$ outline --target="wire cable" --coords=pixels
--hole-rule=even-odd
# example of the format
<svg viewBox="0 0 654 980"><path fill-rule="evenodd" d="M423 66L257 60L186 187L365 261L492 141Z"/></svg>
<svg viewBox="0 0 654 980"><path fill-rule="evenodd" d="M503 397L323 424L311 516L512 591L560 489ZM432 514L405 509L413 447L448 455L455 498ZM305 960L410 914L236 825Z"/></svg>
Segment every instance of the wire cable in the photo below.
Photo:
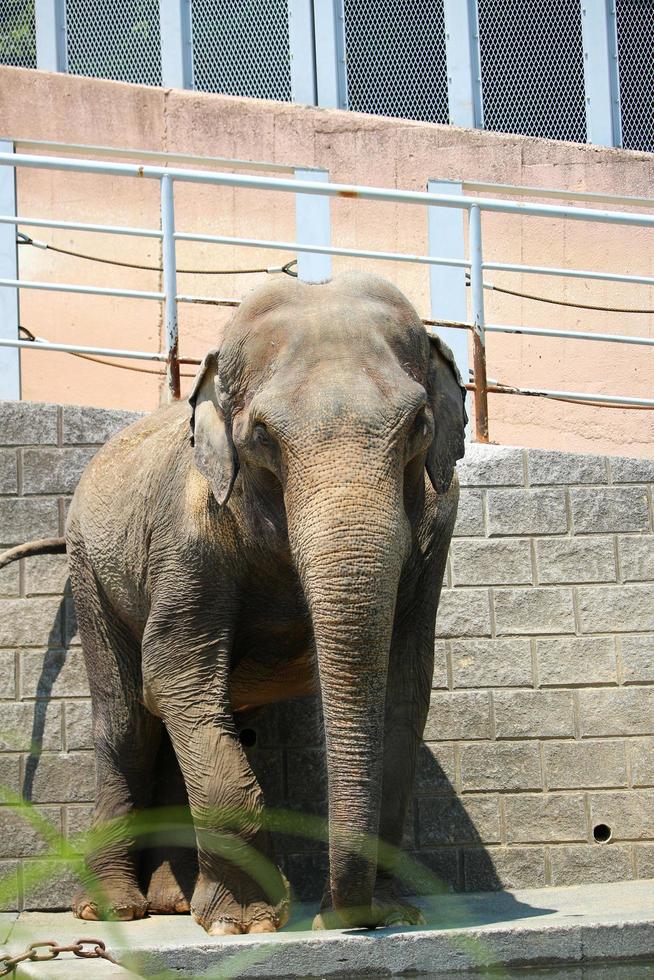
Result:
<svg viewBox="0 0 654 980"><path fill-rule="evenodd" d="M515 297L548 304L572 308L583 309L598 312L622 313L631 314L654 314L654 309L642 308L608 307L562 300L544 296L516 291L490 283L483 282L484 289L497 292ZM470 272L465 272L466 286L470 287Z"/></svg>

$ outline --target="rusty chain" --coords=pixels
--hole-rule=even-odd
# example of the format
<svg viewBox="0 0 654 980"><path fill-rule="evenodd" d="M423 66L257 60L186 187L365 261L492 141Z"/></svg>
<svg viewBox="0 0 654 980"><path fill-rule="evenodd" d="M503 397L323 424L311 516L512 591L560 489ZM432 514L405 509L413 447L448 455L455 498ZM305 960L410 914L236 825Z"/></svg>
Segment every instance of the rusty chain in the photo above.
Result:
<svg viewBox="0 0 654 980"><path fill-rule="evenodd" d="M0 977L4 977L12 973L17 965L25 961L41 962L55 959L61 953L72 953L76 956L84 959L101 958L118 965L117 961L106 951L106 945L102 940L83 938L70 945L62 946L53 941L43 941L30 944L23 953L12 956L7 954L0 956ZM38 952L42 948L47 948L47 952ZM92 946L92 949L85 949L84 946Z"/></svg>

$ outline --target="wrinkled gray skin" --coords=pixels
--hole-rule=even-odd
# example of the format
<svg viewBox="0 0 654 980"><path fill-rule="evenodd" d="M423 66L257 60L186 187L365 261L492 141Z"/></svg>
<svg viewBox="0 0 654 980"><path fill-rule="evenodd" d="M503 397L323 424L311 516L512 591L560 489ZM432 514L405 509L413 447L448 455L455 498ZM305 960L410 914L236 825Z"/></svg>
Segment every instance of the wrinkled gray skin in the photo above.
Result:
<svg viewBox="0 0 654 980"><path fill-rule="evenodd" d="M183 776L195 825L200 870L190 910L210 934L273 931L286 921L288 906L285 879L274 870L272 896L235 864L216 854L210 839L224 807L243 816L241 827L231 833L231 856L247 861L244 843L274 861L268 834L261 826L262 795L237 737L234 715L268 703L321 690L325 726L329 788L330 874L317 927L335 921L369 926L417 921L418 912L394 896L391 873L377 871L375 837L399 847L429 701L435 616L458 497L454 463L462 456L465 415L462 391L447 349L431 340L409 302L389 282L353 273L321 286L278 280L247 296L228 326L221 348L205 357L188 404L176 404L132 425L101 449L82 477L69 514L67 537L73 587L92 693L97 770L96 823L152 805L157 770L156 803L175 801L181 792L157 758L162 739L170 739ZM129 841L112 840L88 861L105 885L112 914L133 919L150 911L188 911L182 885L164 851L157 855L147 895L141 889ZM74 912L84 918L97 918L107 910L79 895Z"/></svg>

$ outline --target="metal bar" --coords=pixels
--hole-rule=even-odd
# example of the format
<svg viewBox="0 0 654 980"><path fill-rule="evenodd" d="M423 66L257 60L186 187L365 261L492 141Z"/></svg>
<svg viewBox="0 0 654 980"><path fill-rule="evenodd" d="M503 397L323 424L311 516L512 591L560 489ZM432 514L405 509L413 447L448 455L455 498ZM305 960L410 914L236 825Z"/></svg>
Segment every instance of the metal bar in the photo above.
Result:
<svg viewBox="0 0 654 980"><path fill-rule="evenodd" d="M36 52L38 69L54 72L67 72L67 48L65 6L65 0L35 0Z"/></svg>
<svg viewBox="0 0 654 980"><path fill-rule="evenodd" d="M597 272L590 270L582 270L522 265L518 264L494 262L484 262L484 269L491 271L499 271L516 272L539 275L549 275L557 277L565 277L606 281L611 281L637 284L654 285L654 277L642 276L628 274L601 272Z"/></svg>
<svg viewBox="0 0 654 980"><path fill-rule="evenodd" d="M483 124L483 117L479 47L479 36L476 6L476 0L443 0L443 11L444 15L449 117L450 124L472 128L481 128Z"/></svg>
<svg viewBox="0 0 654 980"><path fill-rule="evenodd" d="M17 350L6 349L0 355L0 400L19 400L21 396L20 356ZM7 339L17 339L19 335L19 294L17 289L8 287L0 289L0 337ZM8 225L0 225L0 275L17 280L19 276L17 243L14 228ZM0 170L0 207L15 214L16 206L16 191L15 170L8 168ZM13 146L10 142L0 141L0 152L13 153Z"/></svg>
<svg viewBox="0 0 654 980"><path fill-rule="evenodd" d="M320 251L310 250L297 252L297 267L298 277L303 281L316 283L330 279L332 275L332 264L330 255L324 249L329 247L331 242L331 202L329 198L318 198L297 193L295 200L296 235L310 244L320 246ZM294 173L299 181L310 180L312 173L299 169ZM319 179L329 182L329 173L324 170Z"/></svg>
<svg viewBox="0 0 654 980"><path fill-rule="evenodd" d="M208 297L189 294L177 294L176 299L178 303L186 303L202 305L211 305L227 307L237 307L241 304L241 299L231 298Z"/></svg>
<svg viewBox="0 0 654 980"><path fill-rule="evenodd" d="M600 402L610 405L629 405L654 406L654 399L619 396L601 395L584 392L574 392L545 389L515 388L503 385L489 385L492 393L513 395L541 396L555 398L562 398L582 402Z"/></svg>
<svg viewBox="0 0 654 980"><path fill-rule="evenodd" d="M163 235L162 262L163 267L164 309L167 360L166 371L169 401L179 399L180 395L180 378L178 356L178 324L177 307L176 260L174 214L174 191L172 177L164 176L161 182L161 224Z"/></svg>
<svg viewBox="0 0 654 980"><path fill-rule="evenodd" d="M69 284L37 282L18 279L0 278L0 286L11 286L23 289L29 289L96 295L103 295L138 299L159 300L165 299L164 293L88 286L81 286Z"/></svg>
<svg viewBox="0 0 654 980"><path fill-rule="evenodd" d="M124 350L41 341L33 341L14 339L0 338L0 347L15 347L21 349L59 351L59 352L91 354L142 360L166 361L166 355L162 353Z"/></svg>
<svg viewBox="0 0 654 980"><path fill-rule="evenodd" d="M592 332L564 330L506 325L487 324L485 328L487 332L513 334L521 334L539 336L613 343L620 343L654 347L654 338L637 336L596 333Z"/></svg>
<svg viewBox="0 0 654 980"><path fill-rule="evenodd" d="M473 334L473 363L475 386L475 428L476 442L489 443L487 381L485 343L485 328L482 245L481 212L479 208L473 206L469 213L469 236L471 264L471 287Z"/></svg>
<svg viewBox="0 0 654 980"><path fill-rule="evenodd" d="M559 189L517 185L509 185L471 181L463 181L463 189L465 193L471 192L500 193L509 196L526 196L540 198L544 197L556 199L585 201L591 203L612 203L616 205L639 207L651 207L653 202L652 198L605 194L578 190L570 191Z"/></svg>
<svg viewBox="0 0 654 980"><path fill-rule="evenodd" d="M313 4L303 0L288 0L288 13L292 102L310 105L317 105L317 82L315 41L313 15Z"/></svg>
<svg viewBox="0 0 654 980"><path fill-rule="evenodd" d="M345 64L345 41L343 0L312 0L313 12L315 47L317 104L322 107L344 109L348 108L346 71Z"/></svg>
<svg viewBox="0 0 654 980"><path fill-rule="evenodd" d="M191 11L190 0L159 0L159 11L161 52L162 86L167 87L185 89L193 89L193 65L191 31Z"/></svg>
<svg viewBox="0 0 654 980"><path fill-rule="evenodd" d="M56 220L52 219L42 219L18 216L0 215L0 224L25 225L29 227L40 227L75 230L98 233L116 234L130 236L153 238L161 238L163 233L159 230L135 228L131 227L109 226Z"/></svg>
<svg viewBox="0 0 654 980"><path fill-rule="evenodd" d="M565 207L543 204L525 204L516 202L463 196L459 198L423 192L308 181L299 188L297 181L283 178L154 167L142 165L103 162L18 154L12 159L6 154L0 154L0 165L13 165L56 170L98 173L114 176L130 176L151 179L160 179L167 174L177 181L293 193L314 194L324 196L420 205L438 205L446 207L470 209L476 207L486 211L552 218L563 217L573 220L582 220L638 226L654 227L654 215Z"/></svg>
<svg viewBox="0 0 654 980"><path fill-rule="evenodd" d="M430 265L430 304L432 317L436 319L442 318L461 322L467 318L467 297L465 265L470 265L465 259L464 220L463 212L429 206L427 210L429 251L436 253L444 252L456 260L456 265L445 265L439 261ZM439 329L439 333L451 349L462 378L467 378L469 370L468 339L464 332L445 327ZM429 180L427 186L429 193L462 194L461 182Z"/></svg>
<svg viewBox="0 0 654 980"><path fill-rule="evenodd" d="M583 47L587 142L601 145L612 146L620 145L619 104L617 82L617 62L612 55L610 40L610 19L609 8L613 6L613 0L581 0L581 16Z"/></svg>

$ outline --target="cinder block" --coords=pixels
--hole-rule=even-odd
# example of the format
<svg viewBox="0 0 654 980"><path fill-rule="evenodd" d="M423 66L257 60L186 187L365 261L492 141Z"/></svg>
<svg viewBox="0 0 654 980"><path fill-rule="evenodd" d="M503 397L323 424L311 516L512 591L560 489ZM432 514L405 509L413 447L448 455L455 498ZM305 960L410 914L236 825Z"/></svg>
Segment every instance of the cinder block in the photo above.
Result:
<svg viewBox="0 0 654 980"><path fill-rule="evenodd" d="M654 581L654 534L636 537L628 536L619 536L618 542L621 570L624 581Z"/></svg>
<svg viewBox="0 0 654 980"><path fill-rule="evenodd" d="M654 459L642 458L633 458L609 457L613 483L654 483Z"/></svg>
<svg viewBox="0 0 654 980"><path fill-rule="evenodd" d="M20 592L20 562L15 562L0 570L0 598L9 597L17 597Z"/></svg>
<svg viewBox="0 0 654 980"><path fill-rule="evenodd" d="M442 638L474 636L490 636L491 630L489 595L487 589L444 589L441 594L436 621L436 636Z"/></svg>
<svg viewBox="0 0 654 980"><path fill-rule="evenodd" d="M19 876L20 868L20 863L17 861L11 861L0 861L0 880L2 883L2 898L0 901L0 912L21 910L20 878Z"/></svg>
<svg viewBox="0 0 654 980"><path fill-rule="evenodd" d="M324 803L327 799L327 775L325 761L325 754L323 748L297 748L286 748L288 793L288 799L295 804L302 804L305 808L316 803ZM283 777L280 752L278 757L280 765L276 760L269 760L279 779L279 789L281 789Z"/></svg>
<svg viewBox="0 0 654 980"><path fill-rule="evenodd" d="M434 667L432 677L432 688L437 689L445 689L448 687L447 666L447 641L434 640Z"/></svg>
<svg viewBox="0 0 654 980"><path fill-rule="evenodd" d="M46 444L56 445L58 440L58 431L57 418L58 410L56 405L43 404L24 401L5 401L0 403L0 444L7 446L14 446Z"/></svg>
<svg viewBox="0 0 654 980"><path fill-rule="evenodd" d="M17 807L9 806L0 806L0 858L17 858L39 854L48 849L52 846L39 831L34 821L26 817L27 804L24 811ZM61 807L57 806L34 807L34 815L48 824L57 835L61 835L62 829Z"/></svg>
<svg viewBox="0 0 654 980"><path fill-rule="evenodd" d="M270 732L262 731L262 744L295 747L298 743L298 732L302 732L302 744L307 747L321 747L324 743L324 734L321 703L318 695L313 695L270 707L278 709L271 714ZM262 727L258 716L253 726L258 733Z"/></svg>
<svg viewBox="0 0 654 980"><path fill-rule="evenodd" d="M24 909L29 911L42 910L70 910L72 897L81 885L82 861L65 861L37 860L23 862L24 897Z"/></svg>
<svg viewBox="0 0 654 980"><path fill-rule="evenodd" d="M571 589L551 587L535 588L517 588L497 589L494 594L496 625L498 635L570 634L575 632L575 621L572 594Z"/></svg>
<svg viewBox="0 0 654 980"><path fill-rule="evenodd" d="M15 794L20 793L20 754L11 754L3 751L0 755L0 786Z"/></svg>
<svg viewBox="0 0 654 980"><path fill-rule="evenodd" d="M61 604L57 598L31 598L29 599L7 599L0 601L0 646L6 647L25 646L61 646L62 639L61 622Z"/></svg>
<svg viewBox="0 0 654 980"><path fill-rule="evenodd" d="M95 766L93 752L44 753L39 758L34 777L32 795L34 802L46 803L51 802L92 802L94 798L95 782Z"/></svg>
<svg viewBox="0 0 654 980"><path fill-rule="evenodd" d="M654 688L640 687L631 687L624 689L605 689L583 690L579 692L581 727L581 736L613 736L646 735L654 734Z"/></svg>
<svg viewBox="0 0 654 980"><path fill-rule="evenodd" d="M2 650L0 653L0 699L14 699L16 695L16 684L15 680L16 664L16 656L14 651L10 650Z"/></svg>
<svg viewBox="0 0 654 980"><path fill-rule="evenodd" d="M599 488L574 488L570 490L573 530L574 534L641 531L649 531L650 523L647 494L644 487L603 487Z"/></svg>
<svg viewBox="0 0 654 980"><path fill-rule="evenodd" d="M453 541L451 548L453 586L461 586L515 584L532 584L532 572L530 548L528 540L497 540Z"/></svg>
<svg viewBox="0 0 654 980"><path fill-rule="evenodd" d="M93 749L92 724L92 712L90 699L85 701L73 701L67 702L64 708L65 712L65 727L66 749L69 751Z"/></svg>
<svg viewBox="0 0 654 980"><path fill-rule="evenodd" d="M581 630L586 633L599 633L643 631L654 631L654 584L643 584L596 587L578 587L578 602Z"/></svg>
<svg viewBox="0 0 654 980"><path fill-rule="evenodd" d="M24 449L23 454L23 488L26 495L34 494L55 493L69 494L73 492L83 471L98 450L94 448L44 449Z"/></svg>
<svg viewBox="0 0 654 980"><path fill-rule="evenodd" d="M319 901L322 895L323 889L329 875L329 861L327 853L300 853L288 855L286 861L287 874L297 900L303 902Z"/></svg>
<svg viewBox="0 0 654 980"><path fill-rule="evenodd" d="M442 741L464 739L485 739L490 737L490 701L488 692L448 692L432 692L424 735L425 741Z"/></svg>
<svg viewBox="0 0 654 980"><path fill-rule="evenodd" d="M579 454L537 449L528 449L528 465L529 481L531 485L574 484L607 484L608 471L605 457L586 454Z"/></svg>
<svg viewBox="0 0 654 980"><path fill-rule="evenodd" d="M490 490L487 495L488 503L489 536L516 536L542 534L565 534L568 530L568 522L564 489L546 489Z"/></svg>
<svg viewBox="0 0 654 980"><path fill-rule="evenodd" d="M542 793L537 795L523 794L505 797L504 804L508 843L546 843L572 841L585 841L587 837L586 816L582 794L564 794Z"/></svg>
<svg viewBox="0 0 654 980"><path fill-rule="evenodd" d="M413 867L409 876L403 876L400 885L403 894L410 895L434 895L442 892L457 891L461 889L461 881L459 871L459 849L454 847L445 847L413 852L409 855L417 867Z"/></svg>
<svg viewBox="0 0 654 980"><path fill-rule="evenodd" d="M26 596L39 595L54 595L61 596L69 588L68 577L68 562L66 554L35 556L25 561Z"/></svg>
<svg viewBox="0 0 654 980"><path fill-rule="evenodd" d="M545 584L616 581L615 552L612 538L577 538L554 538L538 540L536 545L539 582Z"/></svg>
<svg viewBox="0 0 654 980"><path fill-rule="evenodd" d="M53 498L39 499L13 498L2 498L0 502L0 536L4 540L0 543L7 546L19 544L38 538L49 537L57 537L59 533L59 517L57 500Z"/></svg>
<svg viewBox="0 0 654 980"><path fill-rule="evenodd" d="M497 738L540 738L574 736L574 717L573 694L568 691L494 691L495 732Z"/></svg>
<svg viewBox="0 0 654 980"><path fill-rule="evenodd" d="M648 739L629 739L629 746L632 780L634 786L654 786L654 739L650 738Z"/></svg>
<svg viewBox="0 0 654 980"><path fill-rule="evenodd" d="M418 800L419 845L424 846L479 842L488 843L500 842L499 802L497 797L485 795L463 798L443 795Z"/></svg>
<svg viewBox="0 0 654 980"><path fill-rule="evenodd" d="M623 741L602 740L589 742L583 741L549 742L543 745L543 754L546 778L546 784L549 789L566 789L627 786L626 746Z"/></svg>
<svg viewBox="0 0 654 980"><path fill-rule="evenodd" d="M87 697L89 693L87 676L82 653L78 650L48 649L47 651L25 650L20 653L20 698L53 697Z"/></svg>
<svg viewBox="0 0 654 980"><path fill-rule="evenodd" d="M523 450L515 447L493 446L472 443L466 445L466 456L457 463L457 471L461 486L525 486Z"/></svg>
<svg viewBox="0 0 654 980"><path fill-rule="evenodd" d="M541 789L543 783L538 745L534 742L506 743L474 743L461 746L461 774L463 791L513 791Z"/></svg>
<svg viewBox="0 0 654 980"><path fill-rule="evenodd" d="M654 878L654 844L635 844L634 849L637 878L643 879Z"/></svg>
<svg viewBox="0 0 654 980"><path fill-rule="evenodd" d="M71 839L86 833L91 829L94 810L93 805L77 804L70 804L65 807L65 827L66 837Z"/></svg>
<svg viewBox="0 0 654 980"><path fill-rule="evenodd" d="M541 686L565 685L570 686L587 686L591 684L617 684L617 671L614 640L610 637L588 637L560 638L540 639L536 640L539 680Z"/></svg>
<svg viewBox="0 0 654 980"><path fill-rule="evenodd" d="M450 640L450 651L454 688L502 687L530 686L533 680L532 673L531 647L528 639L517 638L512 639L462 640Z"/></svg>
<svg viewBox="0 0 654 980"><path fill-rule="evenodd" d="M18 489L17 464L17 458L16 451L11 449L4 449L0 451L0 494L16 494Z"/></svg>
<svg viewBox="0 0 654 980"><path fill-rule="evenodd" d="M42 749L61 749L61 705L56 702L49 703L44 701L33 703L0 702L0 752L28 751L37 753Z"/></svg>
<svg viewBox="0 0 654 980"><path fill-rule="evenodd" d="M427 742L422 742L419 747L417 756L414 792L415 796L430 796L437 793L452 793L456 787L456 771L454 747L446 744Z"/></svg>
<svg viewBox="0 0 654 980"><path fill-rule="evenodd" d="M545 849L541 847L511 847L467 848L463 851L465 890L469 892L506 889L537 888L544 887L547 883L545 859Z"/></svg>
<svg viewBox="0 0 654 980"><path fill-rule="evenodd" d="M453 534L457 536L485 536L486 530L483 503L483 492L479 490L470 490L462 489L459 498L456 522Z"/></svg>
<svg viewBox="0 0 654 980"><path fill-rule="evenodd" d="M654 682L654 634L645 634L643 635L625 636L620 639L620 656L622 665L624 684L650 682Z"/></svg>
<svg viewBox="0 0 654 980"><path fill-rule="evenodd" d="M613 839L618 841L631 840L651 840L652 836L654 807L654 790L645 789L637 790L589 793L591 828L601 823L611 828Z"/></svg>
<svg viewBox="0 0 654 980"><path fill-rule="evenodd" d="M565 844L553 846L549 849L550 862L552 875L552 884L562 886L580 884L629 880L633 878L630 849L629 845L610 844L604 845L594 844Z"/></svg>
<svg viewBox="0 0 654 980"><path fill-rule="evenodd" d="M63 444L92 444L101 445L107 442L112 436L143 416L143 413L125 411L102 409L84 406L63 406Z"/></svg>

